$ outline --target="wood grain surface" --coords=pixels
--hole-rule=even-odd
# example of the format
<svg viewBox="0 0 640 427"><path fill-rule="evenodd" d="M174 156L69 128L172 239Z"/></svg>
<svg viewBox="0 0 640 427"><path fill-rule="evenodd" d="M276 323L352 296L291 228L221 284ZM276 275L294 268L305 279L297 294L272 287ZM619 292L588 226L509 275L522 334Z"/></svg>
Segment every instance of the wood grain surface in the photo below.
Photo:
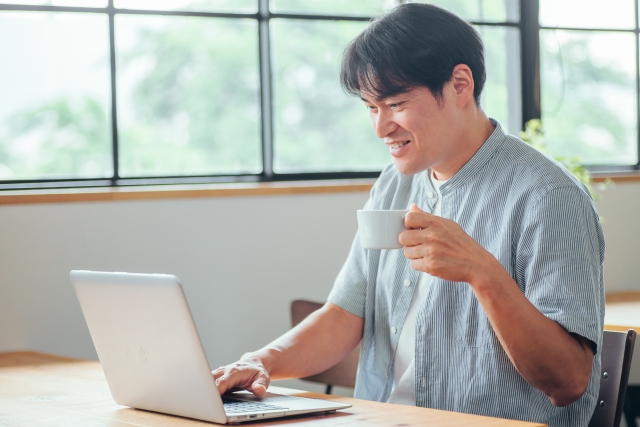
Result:
<svg viewBox="0 0 640 427"><path fill-rule="evenodd" d="M210 423L119 406L112 399L101 367L98 362L72 359L31 352L0 353L0 425L16 427L37 426L67 427L72 426L95 427L148 427L173 426L186 427L215 425ZM326 395L276 387L269 387L272 392L314 398L320 398L352 404L351 408L329 415L312 415L246 423L247 427L289 425L294 424L316 427L343 426L356 426L369 427L386 426L411 427L416 426L447 427L459 426L482 427L543 427L543 424L521 422L422 408L373 402L344 397Z"/></svg>
<svg viewBox="0 0 640 427"><path fill-rule="evenodd" d="M369 192L375 180L369 179L361 180L304 181L292 182L250 183L201 184L193 185L171 185L83 188L34 190L14 190L0 191L0 205L93 202L147 200L198 198L233 197L269 196L359 192Z"/></svg>
<svg viewBox="0 0 640 427"><path fill-rule="evenodd" d="M607 294L606 298L605 317L604 328L608 330L616 330L625 332L630 329L634 329L638 333L640 333L640 292L636 291L626 291L624 292Z"/></svg>
<svg viewBox="0 0 640 427"><path fill-rule="evenodd" d="M90 202L147 200L194 198L262 196L356 192L369 192L376 179L355 179L351 180L286 181L280 182L252 183L231 183L176 185L127 186L113 187L50 189L33 189L0 191L0 205ZM600 183L610 180L617 183L640 182L640 172L602 173L593 173L593 183Z"/></svg>

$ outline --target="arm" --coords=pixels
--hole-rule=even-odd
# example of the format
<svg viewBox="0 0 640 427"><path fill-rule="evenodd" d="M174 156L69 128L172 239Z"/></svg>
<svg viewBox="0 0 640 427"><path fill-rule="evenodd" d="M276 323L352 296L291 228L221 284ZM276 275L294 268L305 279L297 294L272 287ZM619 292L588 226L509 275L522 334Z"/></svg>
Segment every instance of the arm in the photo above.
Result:
<svg viewBox="0 0 640 427"><path fill-rule="evenodd" d="M272 379L300 378L321 372L331 367L347 356L361 340L365 320L329 302L319 310L313 313L293 329L260 350L243 355L240 361L217 369L213 372L220 394L236 389L247 389L259 397L263 396Z"/></svg>
<svg viewBox="0 0 640 427"><path fill-rule="evenodd" d="M532 385L547 395L552 403L557 406L566 406L579 399L586 391L590 378L594 354L591 342L583 337L568 332L556 322L544 316L521 292L516 283L493 256L486 252L487 256L481 258L480 264L473 267L474 274L469 283L486 314L498 338L511 361L522 376Z"/></svg>
<svg viewBox="0 0 640 427"><path fill-rule="evenodd" d="M494 257L461 229L455 222L425 213L413 205L404 222L408 230L401 234L400 241L405 247L405 253L413 268L450 281L465 282L469 284L486 314L500 342L511 361L526 381L547 395L554 405L565 406L574 402L582 395L588 386L594 353L590 341L577 335L572 335L556 322L546 317L527 299L511 276Z"/></svg>

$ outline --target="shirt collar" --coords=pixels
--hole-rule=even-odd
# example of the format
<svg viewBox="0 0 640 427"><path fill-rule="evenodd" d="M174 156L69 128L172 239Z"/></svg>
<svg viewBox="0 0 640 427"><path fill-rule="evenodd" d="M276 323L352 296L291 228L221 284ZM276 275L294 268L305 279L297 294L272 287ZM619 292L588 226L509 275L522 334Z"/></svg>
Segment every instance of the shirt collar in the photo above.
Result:
<svg viewBox="0 0 640 427"><path fill-rule="evenodd" d="M441 192L445 193L464 184L483 168L487 161L492 158L496 150L502 145L506 138L506 136L499 122L494 119L490 118L491 123L495 126L494 131L467 163L452 177L441 186ZM431 173L428 169L425 173Z"/></svg>

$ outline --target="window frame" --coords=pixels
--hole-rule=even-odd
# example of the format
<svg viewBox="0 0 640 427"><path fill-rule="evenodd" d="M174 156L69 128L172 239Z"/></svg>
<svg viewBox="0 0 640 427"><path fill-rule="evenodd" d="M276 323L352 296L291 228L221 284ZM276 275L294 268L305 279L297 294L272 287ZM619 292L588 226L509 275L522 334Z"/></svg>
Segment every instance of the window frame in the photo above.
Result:
<svg viewBox="0 0 640 427"><path fill-rule="evenodd" d="M636 148L638 155L638 162L634 165L608 165L604 164L600 165L586 164L584 166L590 173L594 173L602 175L610 175L621 174L640 171L640 29L639 6L640 0L633 0L634 4L634 15L635 27L631 29L598 28L582 27L547 26L539 25L536 37L539 47L539 34L540 30L552 30L611 33L632 33L635 37L635 73L636 115ZM540 98L540 61L538 52L537 64L538 80L537 91L538 101ZM537 118L541 118L541 112L540 103L538 102ZM532 0L532 3L537 3L539 12L539 4L540 0Z"/></svg>
<svg viewBox="0 0 640 427"><path fill-rule="evenodd" d="M270 12L268 0L258 0L258 11L254 13L240 13L119 9L114 7L113 0L109 0L106 8L0 4L0 11L65 12L107 14L109 21L109 50L110 62L111 126L113 173L112 177L96 179L87 178L0 180L0 190L9 190L53 188L114 187L178 184L232 183L256 183L290 181L338 180L351 179L377 178L381 171L343 172L280 173L273 172L273 89L271 60L270 19L281 19L349 21L370 21L373 17L336 15L280 13ZM156 176L124 178L119 175L119 150L117 114L115 20L115 15L150 15L196 17L255 19L258 23L262 157L263 171L258 174L226 175ZM519 22L481 22L471 21L471 25L518 28L520 38L520 51L522 122L541 117L540 98L540 67L539 32L542 28L539 23L540 0L519 0ZM628 166L589 166L590 171L623 172L638 171L640 164ZM640 69L636 60L636 89L638 104L638 123L640 124ZM619 31L633 31L636 35L636 55L638 55L640 30L638 24L638 1L635 1L636 15L636 30L614 30ZM640 125L638 129L638 150L640 154Z"/></svg>

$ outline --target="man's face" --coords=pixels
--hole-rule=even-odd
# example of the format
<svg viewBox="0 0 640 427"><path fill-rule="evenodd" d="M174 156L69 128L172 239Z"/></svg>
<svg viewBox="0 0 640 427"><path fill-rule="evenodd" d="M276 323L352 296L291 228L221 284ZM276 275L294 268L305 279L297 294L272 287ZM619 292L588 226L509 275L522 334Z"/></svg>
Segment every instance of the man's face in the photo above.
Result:
<svg viewBox="0 0 640 427"><path fill-rule="evenodd" d="M451 97L452 83L448 82L445 86L440 104L427 87L417 87L406 93L379 100L372 94L362 93L361 96L369 111L370 117L376 133L388 147L398 170L403 174L415 174L430 168L439 171L438 166L445 167L456 153L456 102Z"/></svg>

